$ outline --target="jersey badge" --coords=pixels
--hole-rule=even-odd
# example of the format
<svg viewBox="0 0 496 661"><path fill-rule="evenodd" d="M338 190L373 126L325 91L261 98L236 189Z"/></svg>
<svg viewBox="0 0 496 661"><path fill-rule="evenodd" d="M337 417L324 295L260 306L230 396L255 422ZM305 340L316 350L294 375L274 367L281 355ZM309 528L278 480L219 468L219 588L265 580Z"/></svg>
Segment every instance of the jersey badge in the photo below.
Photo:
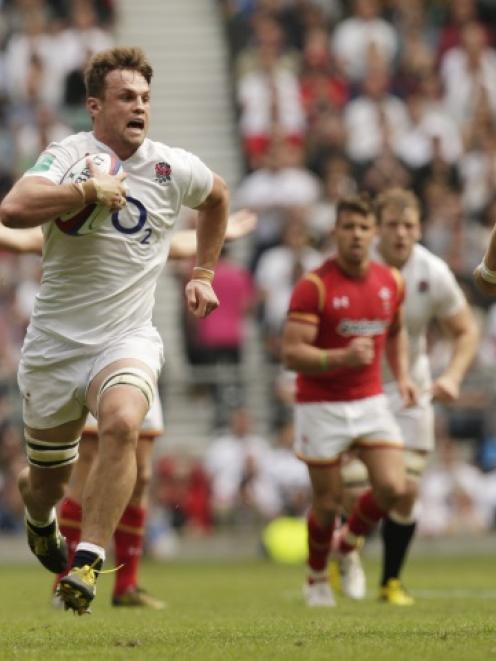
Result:
<svg viewBox="0 0 496 661"><path fill-rule="evenodd" d="M333 297L332 301L332 305L334 309L347 308L349 308L350 304L350 302L348 296L342 295L344 296L337 296Z"/></svg>
<svg viewBox="0 0 496 661"><path fill-rule="evenodd" d="M384 311L389 314L391 307L391 292L389 288L385 287L381 287L381 288L378 293L378 295L381 300L383 304Z"/></svg>
<svg viewBox="0 0 496 661"><path fill-rule="evenodd" d="M171 177L172 169L169 163L163 161L155 164L155 181L161 184L166 184L171 181Z"/></svg>
<svg viewBox="0 0 496 661"><path fill-rule="evenodd" d="M428 281L424 280L422 280L418 282L418 286L417 288L419 293L424 293L428 291L429 289L429 285Z"/></svg>

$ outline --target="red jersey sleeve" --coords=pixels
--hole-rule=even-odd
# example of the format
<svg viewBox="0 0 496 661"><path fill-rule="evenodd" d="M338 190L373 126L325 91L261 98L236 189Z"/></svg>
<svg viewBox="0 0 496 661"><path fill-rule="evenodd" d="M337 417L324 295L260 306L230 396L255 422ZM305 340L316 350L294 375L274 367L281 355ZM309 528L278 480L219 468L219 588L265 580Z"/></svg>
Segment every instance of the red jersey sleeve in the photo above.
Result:
<svg viewBox="0 0 496 661"><path fill-rule="evenodd" d="M293 290L289 305L288 316L288 320L313 325L319 325L320 315L324 307L325 295L325 287L320 277L315 273L312 272L305 275L297 284Z"/></svg>

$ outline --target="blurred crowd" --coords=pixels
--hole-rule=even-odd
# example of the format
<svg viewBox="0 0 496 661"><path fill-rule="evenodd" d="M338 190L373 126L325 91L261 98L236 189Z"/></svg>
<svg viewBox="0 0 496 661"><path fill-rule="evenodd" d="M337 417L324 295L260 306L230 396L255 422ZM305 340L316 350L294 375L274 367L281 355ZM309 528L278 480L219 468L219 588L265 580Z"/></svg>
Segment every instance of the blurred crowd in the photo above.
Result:
<svg viewBox="0 0 496 661"><path fill-rule="evenodd" d="M281 514L302 515L307 507L309 490L305 467L292 456L291 404L294 378L280 367L279 340L290 292L302 273L317 266L332 250L332 232L338 198L362 190L373 196L388 186L409 187L420 197L423 210L423 243L450 264L475 308L484 339L458 406L439 410L440 450L424 482L424 496L428 502L422 530L431 535L493 528L496 501L496 422L493 415L496 387L490 371L496 360L496 307L473 291L470 274L483 255L489 232L496 219L496 2L481 0L219 0L230 50L233 102L236 108L245 174L233 196L235 206L256 209L260 221L242 258L224 252L215 279L222 308L199 323L183 315L186 361L205 374L212 405L211 442L193 457L169 453L156 459L149 544L160 553L169 532L206 534L216 527L266 522ZM0 197L49 142L90 127L85 110L82 72L89 54L112 45L117 3L110 0L0 0ZM15 372L40 273L39 258L0 253L0 530L17 531L23 515L15 487L15 474L24 459ZM247 410L243 366L248 324L254 324L263 349L263 376L272 413L267 430L254 432L255 412ZM435 372L446 359L446 345L434 327L430 341ZM190 264L180 267L178 279L186 277Z"/></svg>

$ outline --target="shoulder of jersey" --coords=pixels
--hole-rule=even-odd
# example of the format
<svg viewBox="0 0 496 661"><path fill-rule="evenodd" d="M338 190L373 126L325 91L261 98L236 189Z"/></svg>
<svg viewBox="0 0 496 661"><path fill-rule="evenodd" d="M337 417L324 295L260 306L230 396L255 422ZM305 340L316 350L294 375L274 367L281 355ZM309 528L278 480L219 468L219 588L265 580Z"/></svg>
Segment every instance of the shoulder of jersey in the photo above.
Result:
<svg viewBox="0 0 496 661"><path fill-rule="evenodd" d="M92 134L89 132L79 132L70 135L60 141L60 145L67 148L72 147L78 147L82 145L89 148L91 147L91 151L101 151L101 149L97 149L97 144L94 140Z"/></svg>
<svg viewBox="0 0 496 661"><path fill-rule="evenodd" d="M448 264L441 258L429 250L424 246L420 244L416 244L414 248L413 257L416 262L420 264L424 264L436 268L444 270L449 270Z"/></svg>

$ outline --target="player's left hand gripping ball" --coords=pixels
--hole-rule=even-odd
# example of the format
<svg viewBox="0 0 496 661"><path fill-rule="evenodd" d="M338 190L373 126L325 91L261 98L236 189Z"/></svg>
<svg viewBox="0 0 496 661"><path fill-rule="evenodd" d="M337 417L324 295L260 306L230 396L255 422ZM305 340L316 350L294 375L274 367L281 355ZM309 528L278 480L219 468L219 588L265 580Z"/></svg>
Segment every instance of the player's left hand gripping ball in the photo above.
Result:
<svg viewBox="0 0 496 661"><path fill-rule="evenodd" d="M72 236L82 236L94 232L102 226L113 211L122 208L126 203L125 196L119 190L124 187L122 181L116 181L115 184L119 191L113 195L115 199L112 205L105 200L101 200L99 195L96 202L84 204L77 209L63 214L55 220L57 227L63 232ZM123 174L122 162L113 155L102 152L85 156L74 163L65 175L61 183L68 183L83 184L93 177L98 173L114 176Z"/></svg>

